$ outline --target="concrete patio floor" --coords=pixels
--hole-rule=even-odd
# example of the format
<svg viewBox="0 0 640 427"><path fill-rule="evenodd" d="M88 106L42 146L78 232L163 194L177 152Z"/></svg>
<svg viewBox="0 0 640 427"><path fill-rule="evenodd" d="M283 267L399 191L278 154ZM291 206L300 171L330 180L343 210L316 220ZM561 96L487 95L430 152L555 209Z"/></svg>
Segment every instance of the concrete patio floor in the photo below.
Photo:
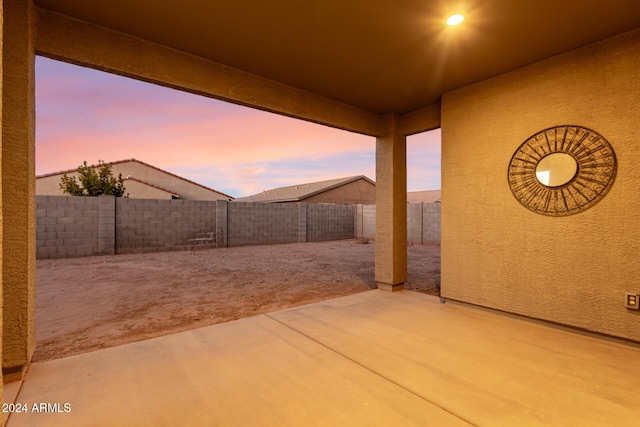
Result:
<svg viewBox="0 0 640 427"><path fill-rule="evenodd" d="M375 290L319 303L33 365L19 390L15 383L5 390L5 398L17 393L16 402L28 404L29 412L12 414L7 426L169 426L372 425L467 426L637 426L640 422L640 347L603 339L463 305L439 303L438 298L406 291L391 294ZM58 403L62 412L69 403L70 413L31 413L33 403Z"/></svg>

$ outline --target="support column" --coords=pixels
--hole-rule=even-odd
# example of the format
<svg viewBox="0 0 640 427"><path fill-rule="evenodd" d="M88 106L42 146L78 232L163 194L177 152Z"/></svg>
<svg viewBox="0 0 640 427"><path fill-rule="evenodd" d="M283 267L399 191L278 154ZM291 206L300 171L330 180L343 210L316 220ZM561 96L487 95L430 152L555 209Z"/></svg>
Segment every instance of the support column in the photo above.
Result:
<svg viewBox="0 0 640 427"><path fill-rule="evenodd" d="M400 130L400 119L398 115L391 114L384 117L383 135L377 138L376 147L376 227L375 250L375 279L380 289L392 291L403 289L403 285L407 280L407 215L406 152L406 138Z"/></svg>
<svg viewBox="0 0 640 427"><path fill-rule="evenodd" d="M8 381L21 378L25 368L29 363L35 347L35 264L36 255L35 184L35 112L34 69L35 59L33 31L33 6L31 0L3 0L3 15L2 134L1 160L2 190L2 279L3 307L2 363L4 380Z"/></svg>
<svg viewBox="0 0 640 427"><path fill-rule="evenodd" d="M3 262L3 238L2 203L3 199L2 188L2 150L3 142L2 131L3 113L2 106L3 102L0 102L0 360L2 360L3 350L2 339L3 341L3 323L2 319L3 315L3 295L2 274L3 270L2 266ZM4 16L3 9L3 1L0 0L0 100L4 99L3 94L3 82L4 78L3 69L4 64L3 59L3 51L4 27L3 20ZM4 403L3 386L3 381L0 381L0 402ZM3 413L0 423L4 422L5 418Z"/></svg>

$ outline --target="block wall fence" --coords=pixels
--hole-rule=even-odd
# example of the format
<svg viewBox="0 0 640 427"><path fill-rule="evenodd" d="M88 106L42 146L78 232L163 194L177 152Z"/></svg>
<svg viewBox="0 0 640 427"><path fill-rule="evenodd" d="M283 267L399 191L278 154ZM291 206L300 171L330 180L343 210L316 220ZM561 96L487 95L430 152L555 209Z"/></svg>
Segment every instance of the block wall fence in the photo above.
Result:
<svg viewBox="0 0 640 427"><path fill-rule="evenodd" d="M77 257L107 254L116 254L173 250L332 240L353 238L355 234L355 205L269 204L242 202L138 199L103 197L36 196L37 237L37 259Z"/></svg>
<svg viewBox="0 0 640 427"><path fill-rule="evenodd" d="M306 242L360 238L375 239L375 205L272 204L243 202L139 199L104 197L36 196L37 234L37 259L61 258L202 248L214 248L283 243ZM408 204L408 241L417 244L439 244L440 232L440 207L438 203L430 204Z"/></svg>
<svg viewBox="0 0 640 427"><path fill-rule="evenodd" d="M412 203L407 205L407 232L408 242L412 244L439 245L440 243L441 203ZM376 205L356 205L356 237L372 240L375 240L376 219Z"/></svg>

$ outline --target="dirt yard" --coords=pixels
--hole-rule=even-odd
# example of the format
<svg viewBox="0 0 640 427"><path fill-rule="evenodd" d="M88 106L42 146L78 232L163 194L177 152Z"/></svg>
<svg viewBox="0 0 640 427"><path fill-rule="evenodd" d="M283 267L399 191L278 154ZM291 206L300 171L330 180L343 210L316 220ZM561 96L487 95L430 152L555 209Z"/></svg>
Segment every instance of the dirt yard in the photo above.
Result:
<svg viewBox="0 0 640 427"><path fill-rule="evenodd" d="M50 360L172 333L233 320L369 290L376 287L374 280L374 243L363 244L355 240L243 247L192 251L137 254L53 260L41 260L37 262L36 332L37 346L33 360L37 362ZM440 248L436 246L409 246L409 279L406 289L438 295L440 280Z"/></svg>

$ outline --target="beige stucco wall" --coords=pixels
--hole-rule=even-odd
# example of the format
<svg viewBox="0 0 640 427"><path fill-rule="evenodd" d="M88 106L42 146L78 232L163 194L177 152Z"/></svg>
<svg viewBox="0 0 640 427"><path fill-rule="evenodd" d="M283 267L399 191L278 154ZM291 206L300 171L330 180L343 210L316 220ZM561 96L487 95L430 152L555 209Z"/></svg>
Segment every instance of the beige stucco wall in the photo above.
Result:
<svg viewBox="0 0 640 427"><path fill-rule="evenodd" d="M35 171L35 135L34 54L32 27L32 1L5 0L3 4L4 14L3 29L2 156L2 262L3 316L2 362L5 379L19 377L24 367L29 361L35 347Z"/></svg>
<svg viewBox="0 0 640 427"><path fill-rule="evenodd" d="M375 185L368 181L362 178L358 180L302 200L306 203L324 203L347 204L375 204Z"/></svg>
<svg viewBox="0 0 640 427"><path fill-rule="evenodd" d="M376 139L376 213L375 278L379 289L388 290L400 290L407 279L407 211L406 202L407 198L406 171L406 138L401 131L401 119L395 114L385 115L385 135Z"/></svg>
<svg viewBox="0 0 640 427"><path fill-rule="evenodd" d="M155 199L172 200L172 194L163 190L147 185L143 183L131 180L125 180L124 184L125 188L125 193L129 198L144 199Z"/></svg>
<svg viewBox="0 0 640 427"><path fill-rule="evenodd" d="M62 174L37 178L35 183L37 195L64 195L59 186L61 180ZM75 176L77 179L78 173L69 173L68 176Z"/></svg>
<svg viewBox="0 0 640 427"><path fill-rule="evenodd" d="M612 335L640 341L640 313L624 308L624 291L640 292L640 167L640 29L633 32L443 95L442 104L442 296ZM618 175L609 194L590 210L568 217L549 217L536 214L521 206L511 193L507 181L507 167L514 152L525 139L542 129L563 124L583 125L598 132L612 144L618 158Z"/></svg>
<svg viewBox="0 0 640 427"><path fill-rule="evenodd" d="M3 7L3 2L0 0L0 190L2 189L2 148L3 140L2 133L3 111L2 107L3 103L3 53L3 47L4 29L3 20L4 16ZM0 284L0 360L2 360L3 348L2 344L3 332L3 326L2 322L3 312L3 285ZM2 228L3 224L2 219L2 215L0 214L0 277L2 277L3 251L3 232ZM4 402L3 389L3 381L0 381L0 402ZM2 212L2 191L0 191L0 213ZM1 421L4 422L4 414Z"/></svg>
<svg viewBox="0 0 640 427"><path fill-rule="evenodd" d="M195 184L137 162L125 162L123 163L117 163L112 165L112 174L117 177L120 173L125 178L130 175L135 178L174 192L178 193L181 199L190 200L228 200L228 197ZM130 198L157 198L153 195L157 195L159 199L171 198L169 194L141 184L137 185L130 180L125 183L125 189ZM36 194L41 195L62 195L59 185L62 174L37 178L36 183ZM69 176L78 176L76 172L67 174Z"/></svg>

